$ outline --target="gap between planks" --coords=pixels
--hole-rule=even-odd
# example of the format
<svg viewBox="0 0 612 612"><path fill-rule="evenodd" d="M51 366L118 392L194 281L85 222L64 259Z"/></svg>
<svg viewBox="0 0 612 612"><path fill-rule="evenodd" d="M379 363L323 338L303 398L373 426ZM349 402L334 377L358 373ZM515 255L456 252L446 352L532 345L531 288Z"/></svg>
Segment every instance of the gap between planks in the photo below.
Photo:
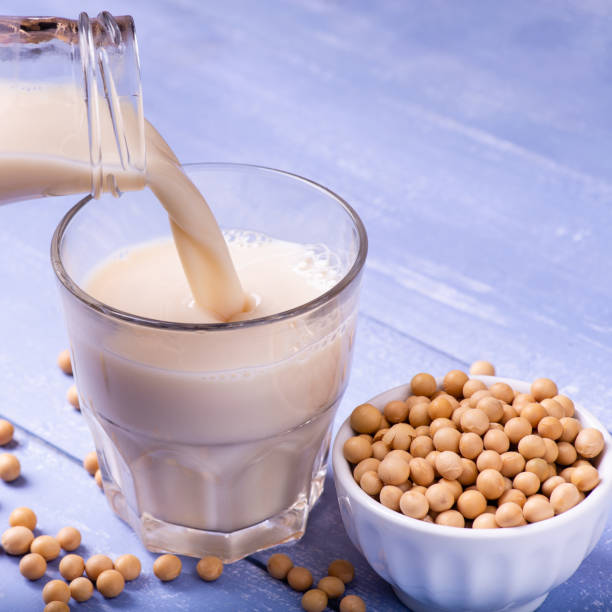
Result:
<svg viewBox="0 0 612 612"><path fill-rule="evenodd" d="M419 345L435 353L458 363L465 367L466 371L470 364L462 359L452 354L439 349L432 345L378 318L361 310L360 310L359 315L402 336Z"/></svg>
<svg viewBox="0 0 612 612"><path fill-rule="evenodd" d="M14 427L35 439L51 449L58 452L73 462L81 466L83 465L83 461L69 452L46 439L42 436L14 421L10 418L0 413L0 418L9 421Z"/></svg>

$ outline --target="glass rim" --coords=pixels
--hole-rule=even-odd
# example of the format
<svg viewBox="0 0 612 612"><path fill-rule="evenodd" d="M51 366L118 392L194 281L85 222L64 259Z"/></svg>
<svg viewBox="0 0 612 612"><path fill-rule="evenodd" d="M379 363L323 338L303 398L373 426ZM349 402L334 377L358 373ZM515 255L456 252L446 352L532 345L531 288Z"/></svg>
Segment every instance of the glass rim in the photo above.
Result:
<svg viewBox="0 0 612 612"><path fill-rule="evenodd" d="M51 243L50 252L51 263L56 276L62 285L76 298L86 306L105 316L139 326L176 331L226 331L254 327L274 323L305 314L329 302L343 292L358 276L362 270L366 259L368 248L368 239L364 224L354 209L342 198L331 190L311 180L297 174L269 167L251 164L220 162L183 163L182 168L212 168L269 172L297 180L333 198L348 215L357 231L359 241L357 254L353 263L345 275L332 287L312 300L293 308L263 317L245 320L215 323L193 323L166 321L137 315L115 308L98 300L83 290L68 273L63 264L60 249L64 235L71 222L78 212L94 198L89 194L76 203L61 219L54 232Z"/></svg>

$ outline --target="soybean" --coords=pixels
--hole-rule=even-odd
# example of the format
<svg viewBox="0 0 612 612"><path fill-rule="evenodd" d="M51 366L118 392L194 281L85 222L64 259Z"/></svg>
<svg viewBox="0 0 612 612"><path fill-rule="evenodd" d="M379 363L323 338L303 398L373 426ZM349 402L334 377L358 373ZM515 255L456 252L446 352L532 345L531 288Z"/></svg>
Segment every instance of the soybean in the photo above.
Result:
<svg viewBox="0 0 612 612"><path fill-rule="evenodd" d="M301 591L302 592L310 589L313 583L313 578L311 573L307 568L296 566L289 571L287 577L287 581L290 587L297 591Z"/></svg>
<svg viewBox="0 0 612 612"><path fill-rule="evenodd" d="M157 578L164 582L171 581L177 578L181 572L182 568L182 562L177 556L170 554L165 554L158 557L153 564L153 571Z"/></svg>
<svg viewBox="0 0 612 612"><path fill-rule="evenodd" d="M6 482L11 482L15 480L20 476L21 470L20 462L15 455L8 453L0 454L0 478Z"/></svg>
<svg viewBox="0 0 612 612"><path fill-rule="evenodd" d="M347 584L353 580L354 576L354 566L348 560L340 559L332 561L328 567L328 575L337 577L345 584Z"/></svg>
<svg viewBox="0 0 612 612"><path fill-rule="evenodd" d="M316 588L318 589L311 589L304 593L301 600L301 607L307 612L323 612L327 606L328 600L328 595L323 590Z"/></svg>
<svg viewBox="0 0 612 612"><path fill-rule="evenodd" d="M37 522L37 517L34 511L27 507L18 507L12 511L9 517L9 523L12 527L17 526L23 526L32 531L35 529Z"/></svg>
<svg viewBox="0 0 612 612"><path fill-rule="evenodd" d="M125 581L131 581L137 578L141 572L141 564L139 559L134 554L123 554L114 561L114 568L121 573Z"/></svg>
<svg viewBox="0 0 612 612"><path fill-rule="evenodd" d="M289 556L281 553L277 553L272 555L268 560L267 564L267 568L270 575L275 578L281 580L285 579L289 571L293 567L293 563Z"/></svg>
<svg viewBox="0 0 612 612"><path fill-rule="evenodd" d="M47 604L52 601L58 601L68 603L71 596L70 590L68 584L60 580L51 580L45 584L42 594L43 601Z"/></svg>
<svg viewBox="0 0 612 612"><path fill-rule="evenodd" d="M495 368L493 364L487 361L479 360L472 363L469 369L469 373L475 375L480 375L495 376Z"/></svg>
<svg viewBox="0 0 612 612"><path fill-rule="evenodd" d="M37 553L29 553L22 557L19 564L20 571L23 576L32 581L40 579L45 574L47 566L47 563L44 557Z"/></svg>
<svg viewBox="0 0 612 612"><path fill-rule="evenodd" d="M106 598L113 598L118 596L123 591L125 583L124 579L121 573L114 569L109 569L102 572L98 577L96 581L96 589Z"/></svg>

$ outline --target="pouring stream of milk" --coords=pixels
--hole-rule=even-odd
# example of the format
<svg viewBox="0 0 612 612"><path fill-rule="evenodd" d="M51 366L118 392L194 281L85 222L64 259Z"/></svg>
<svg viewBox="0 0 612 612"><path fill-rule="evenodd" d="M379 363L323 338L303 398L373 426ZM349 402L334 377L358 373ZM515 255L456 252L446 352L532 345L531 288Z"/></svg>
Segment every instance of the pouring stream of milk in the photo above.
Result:
<svg viewBox="0 0 612 612"><path fill-rule="evenodd" d="M147 160L147 184L168 212L174 239L180 259L194 298L200 306L217 314L221 320L226 320L245 309L246 299L232 262L227 244L209 207L202 195L181 169L178 161L166 143L152 125L146 122Z"/></svg>

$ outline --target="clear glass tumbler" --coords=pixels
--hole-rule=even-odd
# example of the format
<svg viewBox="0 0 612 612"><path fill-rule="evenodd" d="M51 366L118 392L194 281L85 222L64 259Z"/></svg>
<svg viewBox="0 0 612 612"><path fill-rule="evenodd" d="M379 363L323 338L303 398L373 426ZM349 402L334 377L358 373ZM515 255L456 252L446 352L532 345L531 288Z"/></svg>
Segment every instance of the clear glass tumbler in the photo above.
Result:
<svg viewBox="0 0 612 612"><path fill-rule="evenodd" d="M352 208L334 193L304 178L272 169L235 164L199 164L184 167L189 176L206 197L223 230L246 230L308 245L313 259L338 268L341 281L317 298L291 310L255 320L217 324L189 324L147 319L115 309L92 298L82 288L90 270L112 254L135 244L169 235L168 217L149 190L125 194L120 201L106 195L94 202L89 195L68 212L57 228L52 243L51 258L59 283L82 410L92 432L98 453L106 496L112 508L138 532L147 549L197 556L214 553L228 563L262 549L302 537L310 510L322 492L333 417L348 381L354 339L360 278L367 251L367 237L362 223Z"/></svg>

